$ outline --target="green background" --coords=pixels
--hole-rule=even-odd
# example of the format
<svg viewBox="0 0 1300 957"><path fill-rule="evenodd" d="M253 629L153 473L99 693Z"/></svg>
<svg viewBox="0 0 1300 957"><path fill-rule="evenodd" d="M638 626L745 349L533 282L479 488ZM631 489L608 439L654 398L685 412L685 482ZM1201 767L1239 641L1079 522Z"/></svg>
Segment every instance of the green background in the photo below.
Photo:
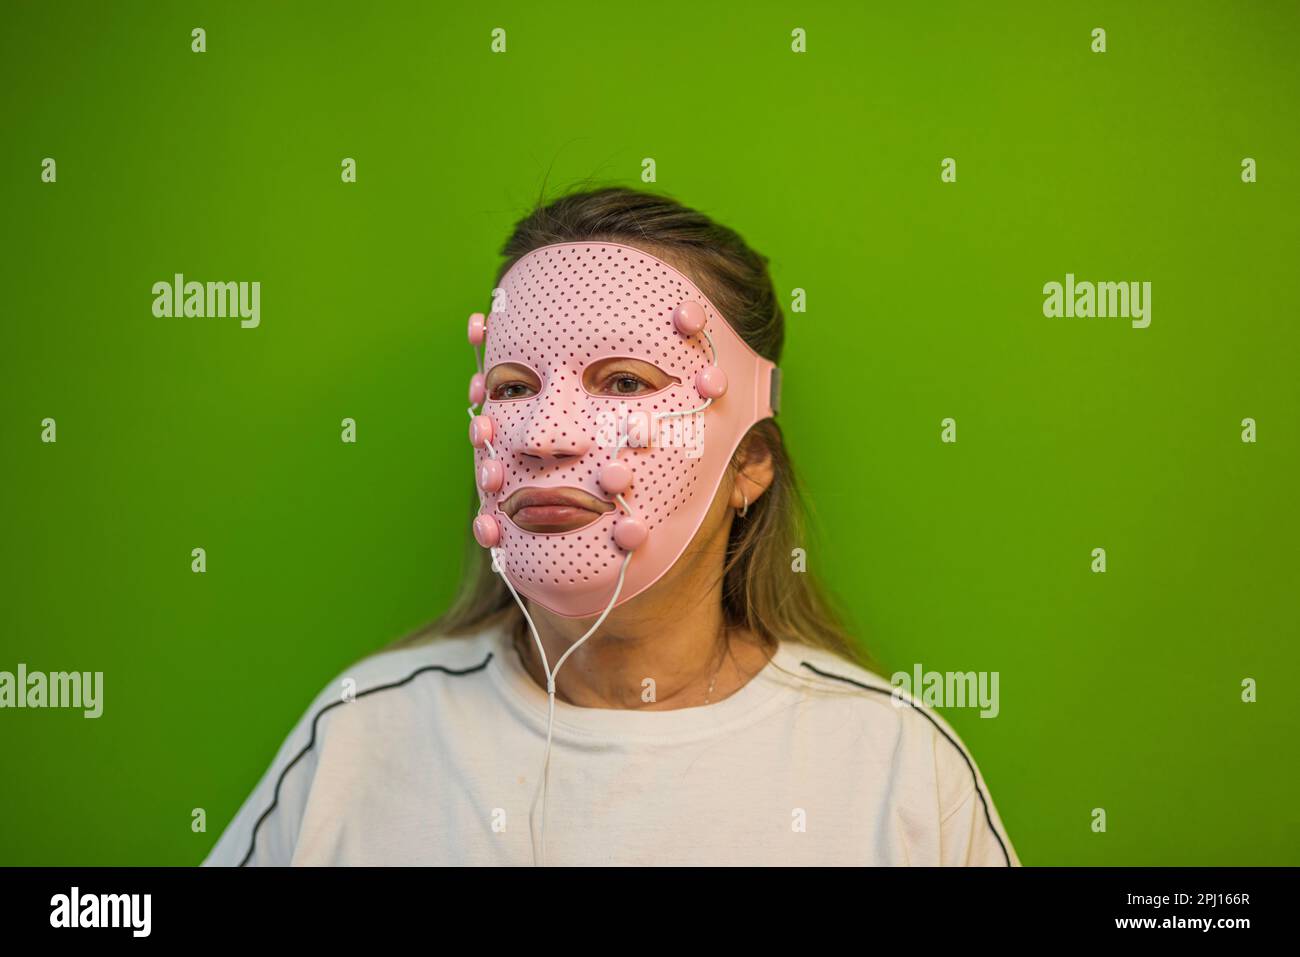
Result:
<svg viewBox="0 0 1300 957"><path fill-rule="evenodd" d="M923 4L867 11L862 4L478 4L6 3L0 39L4 316L1 328L0 669L104 671L105 715L89 722L76 711L1 711L0 864L199 863L314 695L346 666L439 613L453 592L467 526L466 315L486 308L501 243L544 186L551 197L578 182L639 185L642 158L657 160L657 189L711 214L769 256L781 299L807 289L808 312L789 316L782 422L816 515L808 562L843 600L856 633L886 668L999 671L1001 716L945 711L977 759L1020 857L1028 864L1298 864L1296 650L1297 319L1299 14L1294 3ZM1069 272L1081 279L1152 281L1152 324L1044 318L1042 285ZM194 279L262 281L262 321L154 318L151 285L178 272ZM358 444L340 442L342 417L358 420ZM340 182L341 158L357 159L358 183ZM940 183L941 158L957 159L958 182ZM945 416L959 423L955 446L938 441ZM207 549L208 573L191 573L191 548ZM1240 702L1242 678L1258 680L1258 703ZM507 29L507 53L489 52L492 28ZM1258 444L1239 440L1245 416L1259 422ZM808 53L790 52L792 28L807 29ZM1108 572L1091 573L1091 549L1107 548ZM57 444L39 441L44 417L58 420ZM1090 52L1092 28L1108 30L1108 52ZM1258 160L1258 183L1240 181L1244 156ZM45 156L57 159L58 183L39 181ZM190 52L193 27L207 29L207 53ZM1092 808L1108 811L1107 833L1091 832ZM193 808L207 809L207 833L191 833Z"/></svg>

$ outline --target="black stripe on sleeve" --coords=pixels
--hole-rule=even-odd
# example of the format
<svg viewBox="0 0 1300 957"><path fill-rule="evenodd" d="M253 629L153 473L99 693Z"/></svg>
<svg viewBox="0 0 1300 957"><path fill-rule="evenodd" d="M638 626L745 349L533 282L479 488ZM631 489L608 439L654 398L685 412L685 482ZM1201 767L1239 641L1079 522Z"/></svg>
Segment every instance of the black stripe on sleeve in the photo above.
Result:
<svg viewBox="0 0 1300 957"><path fill-rule="evenodd" d="M245 867L254 853L257 833L261 825L270 815L278 804L281 786L289 771L313 748L316 741L317 726L320 719L325 713L337 706L348 702L341 699L328 704L316 713L312 720L311 738L307 744L285 767L277 780L272 803L262 814L254 826L250 840L249 850L238 866ZM483 671L494 656L490 651L482 663L462 670L449 669L440 665L429 665L417 669L401 680L367 689L356 694L354 700L379 692L403 686L421 674L431 672L441 672L448 675L461 676Z"/></svg>
<svg viewBox="0 0 1300 957"><path fill-rule="evenodd" d="M987 800L979 785L979 781L973 763L962 747L935 721L934 717L908 698L908 702L914 710L923 715L961 754L971 773L976 792L983 806L986 820L1003 853L1008 867L1012 866L1009 854L1000 834L992 821ZM887 695L892 697L893 693L892 689L885 689L871 686L847 677L820 670L805 660L800 664L821 676L850 684L865 690Z"/></svg>

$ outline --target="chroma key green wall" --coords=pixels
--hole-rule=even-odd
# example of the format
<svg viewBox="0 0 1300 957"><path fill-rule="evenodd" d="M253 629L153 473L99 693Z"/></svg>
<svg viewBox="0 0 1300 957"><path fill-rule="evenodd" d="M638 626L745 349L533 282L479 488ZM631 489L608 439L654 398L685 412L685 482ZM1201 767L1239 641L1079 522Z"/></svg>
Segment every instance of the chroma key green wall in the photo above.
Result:
<svg viewBox="0 0 1300 957"><path fill-rule="evenodd" d="M435 615L452 594L467 526L466 315L487 307L498 247L538 193L585 181L638 185L651 157L658 189L716 216L769 256L783 301L805 289L807 311L789 314L782 421L816 514L807 563L839 594L857 633L886 669L998 672L1000 713L945 710L976 757L1025 864L1300 864L1297 788L1297 378L1296 251L1300 248L1299 9L1286 3L877 4L567 4L562 18L541 4L11 3L0 36L4 315L0 330L0 669L103 671L104 713L0 709L0 864L199 863L313 695L348 664ZM201 281L260 282L260 321L154 316L152 286L180 274ZM1150 322L1044 316L1044 285L1077 281L1151 283ZM357 443L339 441L344 417L356 419ZM207 573L191 572L193 548L206 549ZM356 160L356 183L342 182L342 159ZM1092 831L1093 808L1106 809L1106 833ZM190 829L193 809L206 810L207 832ZM506 30L506 52L491 52L493 29Z"/></svg>

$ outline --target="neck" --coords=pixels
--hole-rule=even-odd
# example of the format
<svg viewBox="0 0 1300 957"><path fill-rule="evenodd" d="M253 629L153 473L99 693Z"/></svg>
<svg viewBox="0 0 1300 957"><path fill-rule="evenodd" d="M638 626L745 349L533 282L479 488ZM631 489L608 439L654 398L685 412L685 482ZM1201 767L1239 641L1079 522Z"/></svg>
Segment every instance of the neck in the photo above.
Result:
<svg viewBox="0 0 1300 957"><path fill-rule="evenodd" d="M580 707L617 707L621 709L666 710L717 703L740 689L767 664L768 654L759 640L744 629L728 628L723 619L721 602L703 609L673 612L671 620L640 614L611 616L566 659L555 678L555 699ZM529 610L552 672L556 663L588 630L596 619L563 619L529 601ZM513 636L516 652L537 686L546 689L546 672L532 634L522 616Z"/></svg>
<svg viewBox="0 0 1300 957"><path fill-rule="evenodd" d="M760 641L742 630L728 628L723 615L721 579L701 588L709 579L695 575L691 562L652 588L614 609L597 631L566 658L555 679L557 699L579 707L663 710L714 703L736 691L765 665L768 657ZM551 669L587 631L597 619L567 619L529 602L529 609ZM546 688L546 674L535 642L524 624L516 634L516 647L529 674L542 688Z"/></svg>

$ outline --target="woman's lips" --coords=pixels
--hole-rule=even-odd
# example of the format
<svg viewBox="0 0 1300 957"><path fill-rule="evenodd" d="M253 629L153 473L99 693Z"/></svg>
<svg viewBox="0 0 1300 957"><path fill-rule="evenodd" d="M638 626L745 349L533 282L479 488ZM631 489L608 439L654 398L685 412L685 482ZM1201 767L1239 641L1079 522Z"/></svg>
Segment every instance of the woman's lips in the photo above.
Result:
<svg viewBox="0 0 1300 957"><path fill-rule="evenodd" d="M613 509L613 505L577 488L542 489L527 487L518 490L502 503L501 508L518 527L530 532L547 533L572 531L598 520L602 514Z"/></svg>
<svg viewBox="0 0 1300 957"><path fill-rule="evenodd" d="M521 508L511 517L514 523L527 531L540 532L559 532L575 530L591 523L600 517L599 513L583 508L567 506L531 506Z"/></svg>

